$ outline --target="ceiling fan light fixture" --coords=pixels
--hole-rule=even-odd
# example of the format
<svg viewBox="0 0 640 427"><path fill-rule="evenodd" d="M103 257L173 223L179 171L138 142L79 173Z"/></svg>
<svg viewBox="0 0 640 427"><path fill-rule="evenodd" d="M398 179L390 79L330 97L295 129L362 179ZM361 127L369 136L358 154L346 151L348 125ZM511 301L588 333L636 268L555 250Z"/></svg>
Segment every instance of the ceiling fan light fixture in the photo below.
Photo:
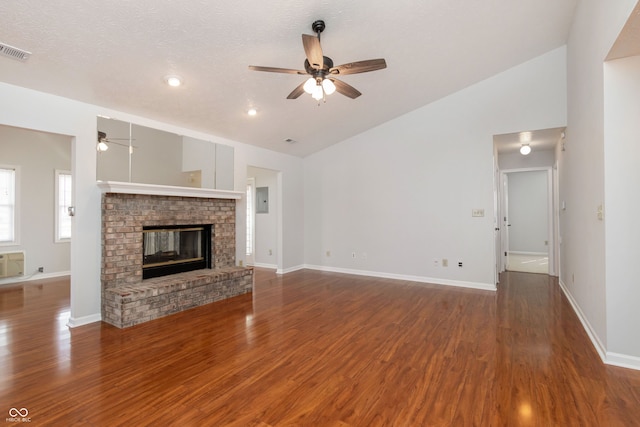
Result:
<svg viewBox="0 0 640 427"><path fill-rule="evenodd" d="M303 87L304 91L309 94L313 94L314 89L317 85L317 83L314 77L310 77L305 83Z"/></svg>
<svg viewBox="0 0 640 427"><path fill-rule="evenodd" d="M322 86L324 91L326 95L330 95L334 93L336 89L336 87L334 83L329 79L324 79L322 82Z"/></svg>
<svg viewBox="0 0 640 427"><path fill-rule="evenodd" d="M313 91L312 96L315 100L319 101L323 99L324 95L324 93L322 85L318 84L314 87Z"/></svg>
<svg viewBox="0 0 640 427"><path fill-rule="evenodd" d="M523 144L520 149L520 153L525 156L531 153L531 148L529 144Z"/></svg>

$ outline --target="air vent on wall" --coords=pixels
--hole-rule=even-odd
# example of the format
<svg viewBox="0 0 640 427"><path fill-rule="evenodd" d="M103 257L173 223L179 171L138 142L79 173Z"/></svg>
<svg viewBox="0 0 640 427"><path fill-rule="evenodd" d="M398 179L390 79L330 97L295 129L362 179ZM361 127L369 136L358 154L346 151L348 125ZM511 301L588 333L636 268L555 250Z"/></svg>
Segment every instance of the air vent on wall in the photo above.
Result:
<svg viewBox="0 0 640 427"><path fill-rule="evenodd" d="M10 57L17 60L26 61L32 53L18 48L16 48L0 42L0 55Z"/></svg>

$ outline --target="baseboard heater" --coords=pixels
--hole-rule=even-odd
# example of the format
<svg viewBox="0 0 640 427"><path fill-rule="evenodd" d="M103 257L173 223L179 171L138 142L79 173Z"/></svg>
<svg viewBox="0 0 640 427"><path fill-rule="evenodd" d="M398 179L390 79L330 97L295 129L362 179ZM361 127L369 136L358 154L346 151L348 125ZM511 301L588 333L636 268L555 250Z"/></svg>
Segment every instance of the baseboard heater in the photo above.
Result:
<svg viewBox="0 0 640 427"><path fill-rule="evenodd" d="M0 253L0 279L5 278L20 276L24 275L24 259L25 257L24 252L12 252L10 253Z"/></svg>

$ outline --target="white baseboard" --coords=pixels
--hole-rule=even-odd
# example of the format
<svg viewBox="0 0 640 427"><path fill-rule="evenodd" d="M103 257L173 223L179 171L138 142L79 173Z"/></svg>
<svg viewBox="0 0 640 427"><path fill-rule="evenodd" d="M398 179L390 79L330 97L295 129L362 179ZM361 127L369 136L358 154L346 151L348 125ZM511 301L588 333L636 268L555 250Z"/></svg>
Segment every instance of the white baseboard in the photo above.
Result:
<svg viewBox="0 0 640 427"><path fill-rule="evenodd" d="M255 263L251 264L248 264L246 265L260 268L274 269L277 269L277 265L273 264L261 263Z"/></svg>
<svg viewBox="0 0 640 427"><path fill-rule="evenodd" d="M73 328L100 321L102 321L101 314L97 313L98 314L94 314L77 318L70 317L67 324L68 327Z"/></svg>
<svg viewBox="0 0 640 427"><path fill-rule="evenodd" d="M0 285L11 284L40 280L70 276L70 271L62 271L64 272L46 273L41 273L37 272L26 276L16 276L0 280Z"/></svg>
<svg viewBox="0 0 640 427"><path fill-rule="evenodd" d="M605 347L600 340L597 334L590 324L586 317L570 292L562 280L559 280L559 284L561 289L567 298L574 311L576 314L593 345L603 362L606 363L606 351Z"/></svg>
<svg viewBox="0 0 640 427"><path fill-rule="evenodd" d="M495 284L489 283L470 282L420 276L407 275L361 270L348 269L324 266L310 265L304 265L304 268L315 270L357 275L400 280L423 283L459 287L493 291L497 290Z"/></svg>
<svg viewBox="0 0 640 427"><path fill-rule="evenodd" d="M637 370L640 370L640 358L638 357L611 352L608 352L600 340L584 314L575 300L564 283L560 279L559 283L563 292L569 301L573 309L597 352L604 363L610 365Z"/></svg>
<svg viewBox="0 0 640 427"><path fill-rule="evenodd" d="M605 363L611 365L636 370L640 370L640 357L631 356L612 352L606 352L606 358Z"/></svg>
<svg viewBox="0 0 640 427"><path fill-rule="evenodd" d="M286 269L278 269L276 272L276 274L281 274L279 275L290 273L301 270L307 268L303 265L297 265L299 266L290 267Z"/></svg>

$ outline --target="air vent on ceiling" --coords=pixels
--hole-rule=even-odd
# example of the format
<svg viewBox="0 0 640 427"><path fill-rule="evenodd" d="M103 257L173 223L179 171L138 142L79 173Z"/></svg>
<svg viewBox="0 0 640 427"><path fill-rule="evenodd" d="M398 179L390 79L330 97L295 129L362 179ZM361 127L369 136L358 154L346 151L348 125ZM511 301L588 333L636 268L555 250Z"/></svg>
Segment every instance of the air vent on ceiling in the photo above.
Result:
<svg viewBox="0 0 640 427"><path fill-rule="evenodd" d="M291 138L287 138L283 141L289 144L293 144L297 142L297 141Z"/></svg>
<svg viewBox="0 0 640 427"><path fill-rule="evenodd" d="M0 42L0 55L10 57L18 60L25 61L30 57L31 53L27 51L17 48L8 45Z"/></svg>

